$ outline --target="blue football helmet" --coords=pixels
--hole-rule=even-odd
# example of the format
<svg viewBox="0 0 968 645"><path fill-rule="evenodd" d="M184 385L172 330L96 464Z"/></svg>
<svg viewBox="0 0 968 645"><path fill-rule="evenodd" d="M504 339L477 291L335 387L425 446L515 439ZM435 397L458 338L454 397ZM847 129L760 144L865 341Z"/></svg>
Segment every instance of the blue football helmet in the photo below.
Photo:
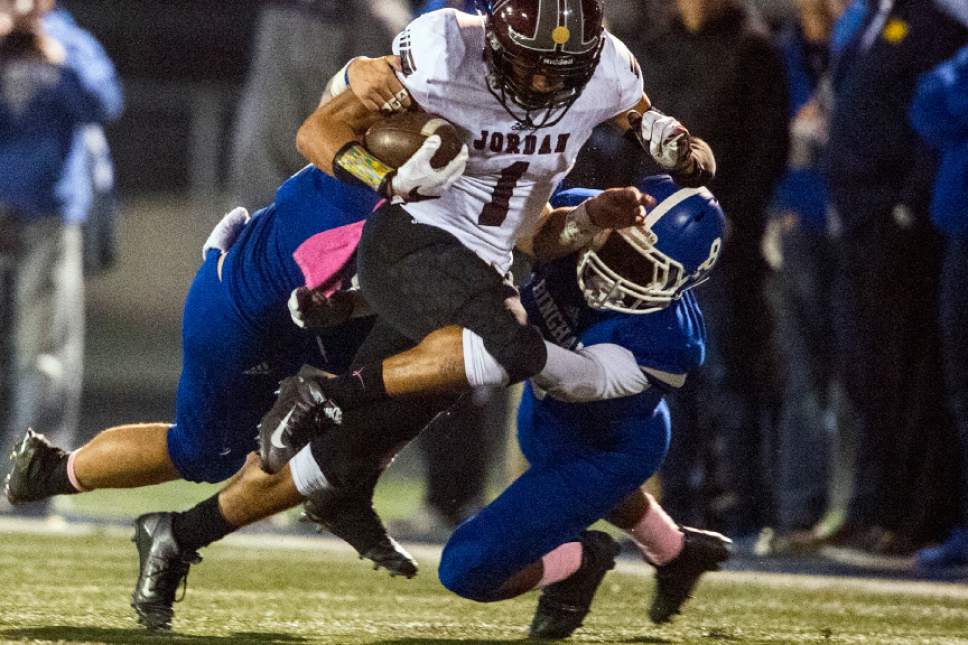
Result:
<svg viewBox="0 0 968 645"><path fill-rule="evenodd" d="M721 253L725 232L725 216L718 202L707 188L680 188L667 174L647 177L638 187L656 199L657 205L647 212L644 224L623 229L603 231L579 257L577 268L579 285L587 302L591 307L635 314L648 313L662 309L681 297L682 293L706 280Z"/></svg>

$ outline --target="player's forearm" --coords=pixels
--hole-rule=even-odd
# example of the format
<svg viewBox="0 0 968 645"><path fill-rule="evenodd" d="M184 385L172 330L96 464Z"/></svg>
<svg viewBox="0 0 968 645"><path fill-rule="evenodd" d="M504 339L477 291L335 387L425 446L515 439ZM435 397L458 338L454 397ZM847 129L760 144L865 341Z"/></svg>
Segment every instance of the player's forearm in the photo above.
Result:
<svg viewBox="0 0 968 645"><path fill-rule="evenodd" d="M379 118L379 114L370 112L352 92L342 92L331 100L319 106L303 123L297 132L296 145L299 152L311 163L328 174L335 176L334 159L348 144L360 142L367 127Z"/></svg>
<svg viewBox="0 0 968 645"><path fill-rule="evenodd" d="M638 394L649 387L648 379L638 364L632 352L621 346L609 343L595 344L575 352L546 341L548 359L545 368L533 378L533 382L555 398L570 402L586 402L613 399Z"/></svg>
<svg viewBox="0 0 968 645"><path fill-rule="evenodd" d="M606 189L575 207L563 207L552 210L548 205L534 234L530 240L522 240L519 244L519 249L533 256L540 262L547 262L585 248L604 230L622 228L642 224L645 216L645 207L654 205L655 199L633 187Z"/></svg>
<svg viewBox="0 0 968 645"><path fill-rule="evenodd" d="M587 245L602 229L591 222L586 206L583 204L575 208L570 207L558 208L551 211L533 237L519 245L524 252L532 256L539 262L548 262L575 252Z"/></svg>

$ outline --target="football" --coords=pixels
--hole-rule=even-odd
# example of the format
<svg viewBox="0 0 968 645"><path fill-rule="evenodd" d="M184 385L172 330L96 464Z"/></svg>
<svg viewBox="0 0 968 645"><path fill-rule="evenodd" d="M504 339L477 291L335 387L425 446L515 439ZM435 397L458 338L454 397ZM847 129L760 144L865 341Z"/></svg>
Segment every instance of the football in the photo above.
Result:
<svg viewBox="0 0 968 645"><path fill-rule="evenodd" d="M389 116L373 124L364 135L364 145L367 150L381 161L394 168L398 168L418 150L426 138L434 134L440 136L442 142L440 147L431 159L431 167L441 168L454 159L461 149L462 143L458 131L451 123L440 117L422 112L404 112Z"/></svg>

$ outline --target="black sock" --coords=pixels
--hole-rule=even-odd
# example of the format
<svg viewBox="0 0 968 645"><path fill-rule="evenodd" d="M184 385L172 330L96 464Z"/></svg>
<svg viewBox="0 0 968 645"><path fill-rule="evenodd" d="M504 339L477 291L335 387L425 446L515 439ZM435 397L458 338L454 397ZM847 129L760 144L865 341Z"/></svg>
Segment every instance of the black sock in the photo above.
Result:
<svg viewBox="0 0 968 645"><path fill-rule="evenodd" d="M236 528L227 522L219 507L218 500L218 493L184 512L174 514L172 527L173 535L181 548L191 551L195 551L212 543L233 532Z"/></svg>
<svg viewBox="0 0 968 645"><path fill-rule="evenodd" d="M324 391L344 410L355 408L368 403L388 398L383 379L383 369L382 361L352 370L324 383Z"/></svg>
<svg viewBox="0 0 968 645"><path fill-rule="evenodd" d="M44 475L44 479L42 484L44 492L49 496L68 494L75 494L79 492L71 483L68 473L68 462L70 453L65 452L58 456L56 460Z"/></svg>

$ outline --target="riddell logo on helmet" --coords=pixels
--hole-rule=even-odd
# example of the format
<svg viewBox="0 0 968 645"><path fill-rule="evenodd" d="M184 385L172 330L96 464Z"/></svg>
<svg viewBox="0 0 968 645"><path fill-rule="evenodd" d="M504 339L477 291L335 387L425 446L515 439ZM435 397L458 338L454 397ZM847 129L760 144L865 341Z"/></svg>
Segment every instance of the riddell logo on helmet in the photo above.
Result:
<svg viewBox="0 0 968 645"><path fill-rule="evenodd" d="M570 57L548 57L542 58L541 62L546 65L553 66L568 66L572 65L575 61L574 57L568 56Z"/></svg>

